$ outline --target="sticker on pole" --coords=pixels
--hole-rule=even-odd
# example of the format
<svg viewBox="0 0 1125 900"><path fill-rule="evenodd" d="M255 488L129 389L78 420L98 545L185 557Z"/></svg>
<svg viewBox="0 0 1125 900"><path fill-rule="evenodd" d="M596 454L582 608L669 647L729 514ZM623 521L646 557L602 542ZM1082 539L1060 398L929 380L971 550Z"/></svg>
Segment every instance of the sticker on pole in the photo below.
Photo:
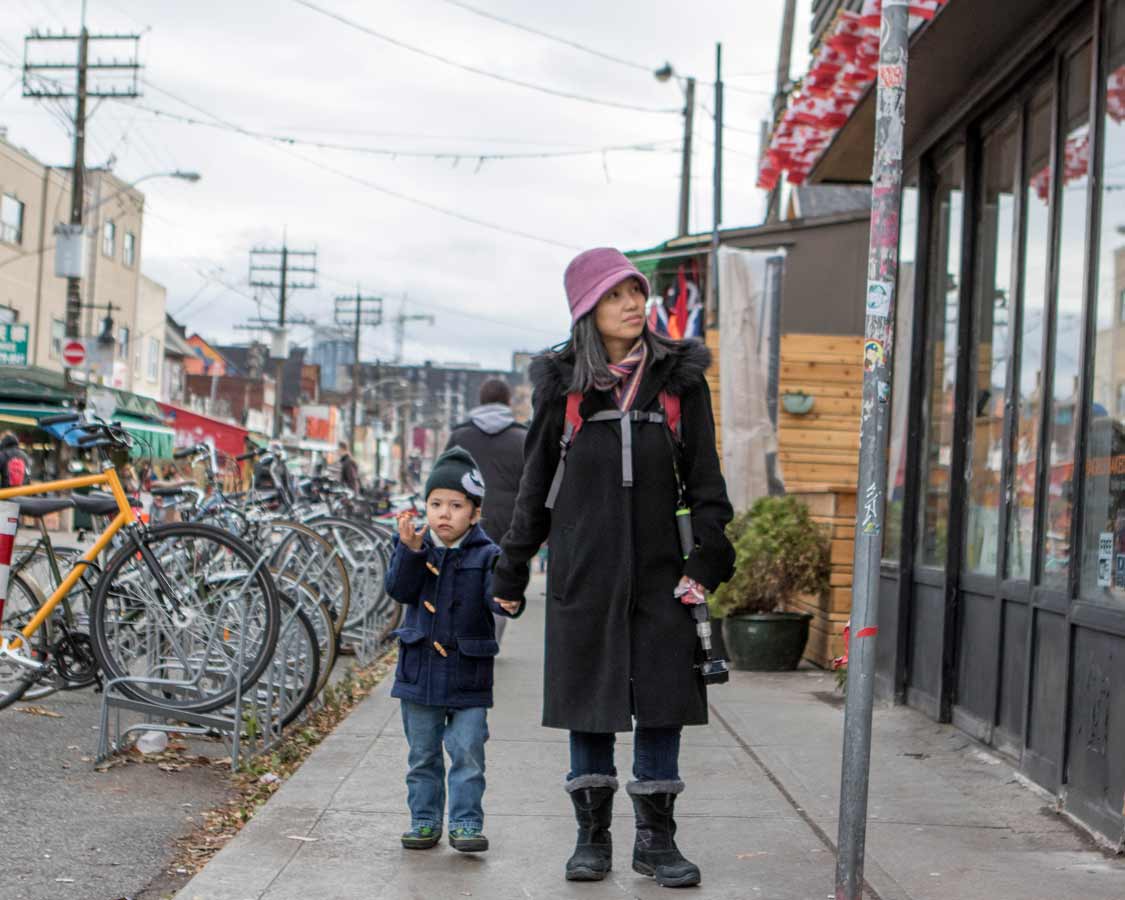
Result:
<svg viewBox="0 0 1125 900"><path fill-rule="evenodd" d="M864 345L864 370L867 372L874 372L877 367L883 365L885 358L885 351L883 342L876 339L868 339Z"/></svg>
<svg viewBox="0 0 1125 900"><path fill-rule="evenodd" d="M866 303L866 315L871 316L887 318L890 312L893 293L893 284L888 281L869 280L867 284Z"/></svg>
<svg viewBox="0 0 1125 900"><path fill-rule="evenodd" d="M80 341L76 340L68 340L63 347L63 359L67 366L72 367L76 367L80 366L85 362L86 356L86 352L84 344Z"/></svg>

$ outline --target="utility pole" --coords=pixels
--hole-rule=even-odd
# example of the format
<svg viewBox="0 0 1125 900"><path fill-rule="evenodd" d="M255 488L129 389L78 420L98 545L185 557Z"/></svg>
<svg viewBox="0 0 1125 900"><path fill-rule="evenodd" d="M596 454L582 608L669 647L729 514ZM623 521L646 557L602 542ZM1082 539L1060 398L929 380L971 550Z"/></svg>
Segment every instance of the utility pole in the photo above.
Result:
<svg viewBox="0 0 1125 900"><path fill-rule="evenodd" d="M794 32L795 12L796 0L786 0L783 13L773 105L773 121L777 123L786 103L789 89L792 47ZM780 196L780 187L776 185L767 194L766 221L777 221L780 216L779 202ZM767 143L763 137L762 154L764 155Z"/></svg>
<svg viewBox="0 0 1125 900"><path fill-rule="evenodd" d="M383 301L381 297L364 296L357 285L356 295L352 296L338 296L335 300L335 320L337 325L344 326L353 325L353 365L352 369L350 442L351 452L356 453L356 434L358 422L358 408L360 389L360 342L361 332L364 325L376 327L383 323Z"/></svg>
<svg viewBox="0 0 1125 900"><path fill-rule="evenodd" d="M56 227L57 242L75 247L77 252L69 255L75 266L67 275L65 336L74 339L81 337L81 264L84 259L83 228L83 210L85 203L85 150L88 99L132 99L140 96L138 77L141 66L137 63L140 34L109 34L91 35L86 26L86 3L82 2L81 30L77 35L34 31L25 40L23 71L23 97L48 100L75 99L71 207L69 225ZM76 50L76 63L58 62L50 56L38 61L32 58L45 50L72 43ZM111 60L95 59L90 62L90 51L109 44L115 54ZM113 83L88 85L89 72L109 77ZM74 73L73 85L59 82L59 74ZM116 58L122 44L132 44L123 61ZM118 82L122 75L130 79L123 84Z"/></svg>
<svg viewBox="0 0 1125 900"><path fill-rule="evenodd" d="M423 314L406 314L407 298L403 296L400 312L393 318L394 326L395 350L394 363L402 364L406 326L409 322L418 321L424 321L431 325L435 324L435 316Z"/></svg>
<svg viewBox="0 0 1125 900"><path fill-rule="evenodd" d="M893 325L898 269L903 144L908 54L908 0L883 0L877 85L868 274L865 302L866 313L857 514L854 560L854 574L844 731L835 900L859 900L862 894L873 710L878 588L885 500L888 402L892 380Z"/></svg>
<svg viewBox="0 0 1125 900"><path fill-rule="evenodd" d="M690 217L691 167L692 162L695 97L696 81L694 77L687 77L685 89L684 132L682 148L681 177L677 235L682 237L689 233Z"/></svg>
<svg viewBox="0 0 1125 900"><path fill-rule="evenodd" d="M722 216L723 98L722 65L722 46L720 42L716 47L716 69L714 103L715 132L714 137L713 204L713 224L711 246L711 301L707 324L712 324L717 321L719 297L719 234Z"/></svg>
<svg viewBox="0 0 1125 900"><path fill-rule="evenodd" d="M279 293L279 308L271 355L276 357L275 375L276 389L273 432L276 439L282 436L282 409L284 364L287 356L286 327L286 313L288 294L293 289L316 289L317 259L317 250L292 250L284 240L280 248L255 248L250 251L250 266L249 283L256 287L277 289Z"/></svg>

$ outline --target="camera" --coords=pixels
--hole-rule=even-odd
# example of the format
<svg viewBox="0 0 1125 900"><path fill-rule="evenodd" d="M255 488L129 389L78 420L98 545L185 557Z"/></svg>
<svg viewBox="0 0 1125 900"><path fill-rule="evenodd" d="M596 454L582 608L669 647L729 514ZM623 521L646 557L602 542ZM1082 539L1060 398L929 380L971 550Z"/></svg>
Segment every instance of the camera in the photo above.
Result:
<svg viewBox="0 0 1125 900"><path fill-rule="evenodd" d="M720 658L708 658L701 663L697 664L705 684L722 684L729 681L729 666L727 660Z"/></svg>

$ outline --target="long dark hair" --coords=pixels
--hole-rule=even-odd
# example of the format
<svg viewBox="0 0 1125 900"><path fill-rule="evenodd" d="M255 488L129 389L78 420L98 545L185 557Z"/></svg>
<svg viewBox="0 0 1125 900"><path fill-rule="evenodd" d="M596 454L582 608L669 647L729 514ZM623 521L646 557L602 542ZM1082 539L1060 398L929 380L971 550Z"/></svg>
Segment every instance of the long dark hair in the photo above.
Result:
<svg viewBox="0 0 1125 900"><path fill-rule="evenodd" d="M572 326L569 340L547 351L546 356L571 364L573 369L569 391L585 394L601 385L610 384L615 380L609 368L609 360L593 314L586 314ZM681 343L652 331L646 324L641 336L647 346L649 363L661 360L676 351Z"/></svg>

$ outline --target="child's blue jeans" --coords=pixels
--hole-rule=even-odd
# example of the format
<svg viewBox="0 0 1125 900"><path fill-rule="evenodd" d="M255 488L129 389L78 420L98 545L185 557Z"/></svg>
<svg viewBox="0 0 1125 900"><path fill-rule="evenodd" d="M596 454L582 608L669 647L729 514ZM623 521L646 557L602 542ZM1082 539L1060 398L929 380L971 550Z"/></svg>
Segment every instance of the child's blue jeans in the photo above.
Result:
<svg viewBox="0 0 1125 900"><path fill-rule="evenodd" d="M441 829L446 800L446 777L443 745L450 758L448 777L449 805L449 829L466 828L481 830L483 826L482 798L485 788L485 744L488 738L487 708L451 709L414 703L403 699L401 706L403 724L409 746L408 797L412 828L427 826Z"/></svg>

